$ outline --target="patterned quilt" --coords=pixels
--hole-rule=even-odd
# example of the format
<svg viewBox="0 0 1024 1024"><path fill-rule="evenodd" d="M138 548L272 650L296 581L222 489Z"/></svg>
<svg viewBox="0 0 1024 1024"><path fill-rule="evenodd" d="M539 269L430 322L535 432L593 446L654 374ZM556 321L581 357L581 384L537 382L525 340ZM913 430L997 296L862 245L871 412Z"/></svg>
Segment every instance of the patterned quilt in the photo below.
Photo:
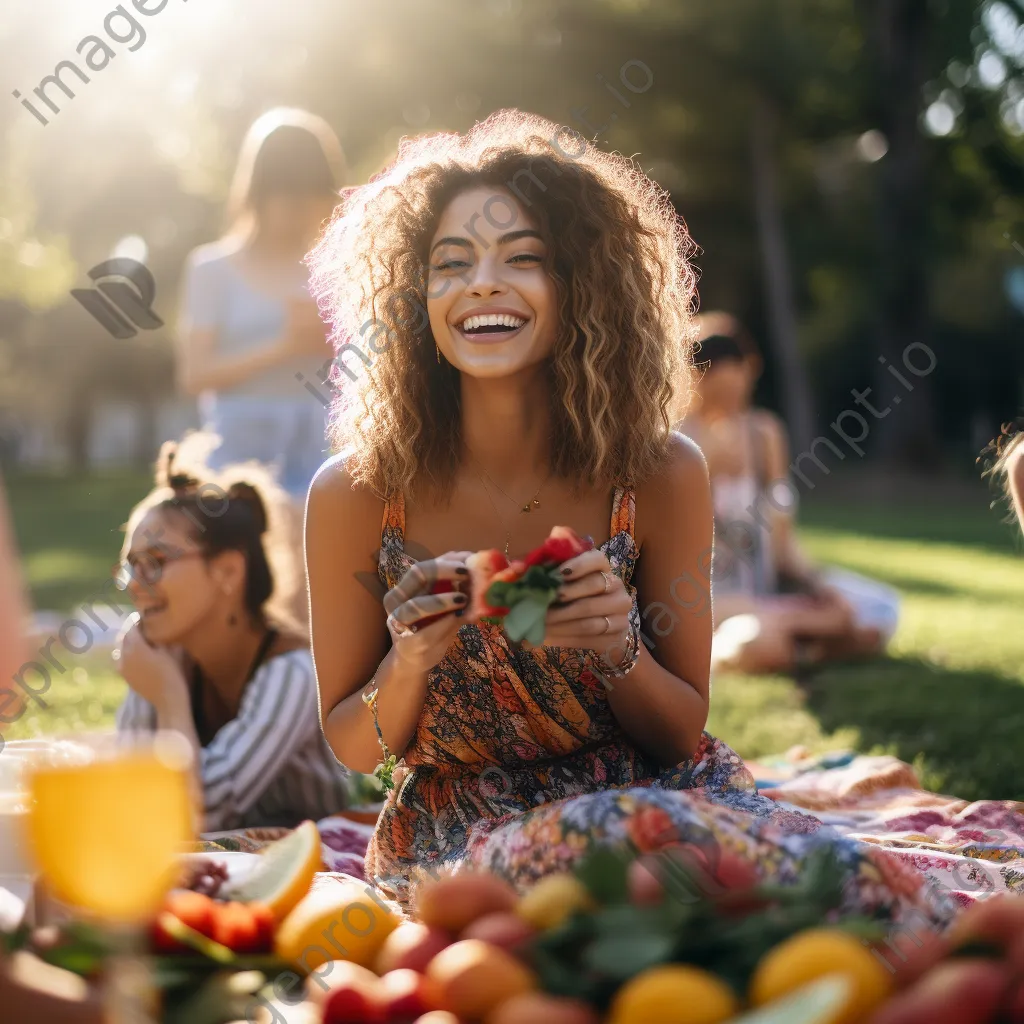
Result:
<svg viewBox="0 0 1024 1024"><path fill-rule="evenodd" d="M795 755L748 763L761 794L794 808L809 812L844 834L889 850L911 867L921 871L962 906L1003 890L1024 894L1024 803L996 800L971 802L923 790L912 767L892 756L870 756L842 752L811 758ZM336 815L318 822L326 870L363 878L363 857L373 827ZM249 829L204 835L200 848L205 851L257 851L285 833L287 829Z"/></svg>

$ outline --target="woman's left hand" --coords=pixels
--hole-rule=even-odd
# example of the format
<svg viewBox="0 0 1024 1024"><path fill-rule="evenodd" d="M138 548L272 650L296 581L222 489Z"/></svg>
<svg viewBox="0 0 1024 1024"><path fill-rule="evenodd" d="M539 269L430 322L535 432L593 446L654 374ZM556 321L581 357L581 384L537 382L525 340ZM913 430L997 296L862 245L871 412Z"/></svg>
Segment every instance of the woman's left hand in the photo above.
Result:
<svg viewBox="0 0 1024 1024"><path fill-rule="evenodd" d="M548 610L544 646L571 647L596 650L612 664L619 664L628 648L629 618L633 600L619 577L614 574L605 554L596 547L571 559L560 566L566 581L559 592L558 602Z"/></svg>
<svg viewBox="0 0 1024 1024"><path fill-rule="evenodd" d="M169 699L189 696L184 665L184 652L179 648L169 648L150 644L143 635L140 617L136 614L129 618L115 648L115 666L132 689L154 706L159 707Z"/></svg>

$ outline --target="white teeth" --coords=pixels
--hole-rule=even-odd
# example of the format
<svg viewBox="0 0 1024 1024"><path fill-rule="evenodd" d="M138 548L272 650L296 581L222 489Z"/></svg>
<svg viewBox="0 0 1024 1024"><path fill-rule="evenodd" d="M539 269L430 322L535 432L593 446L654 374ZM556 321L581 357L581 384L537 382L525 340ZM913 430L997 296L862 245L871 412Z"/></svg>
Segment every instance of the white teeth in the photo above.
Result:
<svg viewBox="0 0 1024 1024"><path fill-rule="evenodd" d="M526 320L510 314L492 314L487 316L477 315L467 317L461 325L463 330L470 330L493 326L504 326L516 329L524 325Z"/></svg>

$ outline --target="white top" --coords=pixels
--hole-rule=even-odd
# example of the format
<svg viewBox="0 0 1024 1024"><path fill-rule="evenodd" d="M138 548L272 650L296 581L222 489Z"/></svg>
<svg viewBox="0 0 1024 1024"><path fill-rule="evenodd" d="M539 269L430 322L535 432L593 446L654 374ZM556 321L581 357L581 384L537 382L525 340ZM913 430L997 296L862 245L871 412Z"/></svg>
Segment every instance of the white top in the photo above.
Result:
<svg viewBox="0 0 1024 1024"><path fill-rule="evenodd" d="M320 726L318 691L310 649L298 648L264 661L246 687L237 717L221 727L201 753L201 770L205 808L205 831L211 832L243 827L281 825L292 826L306 819L317 820L339 812L346 805L348 770L340 764L328 745ZM118 731L153 731L157 725L156 708L131 689L117 713Z"/></svg>

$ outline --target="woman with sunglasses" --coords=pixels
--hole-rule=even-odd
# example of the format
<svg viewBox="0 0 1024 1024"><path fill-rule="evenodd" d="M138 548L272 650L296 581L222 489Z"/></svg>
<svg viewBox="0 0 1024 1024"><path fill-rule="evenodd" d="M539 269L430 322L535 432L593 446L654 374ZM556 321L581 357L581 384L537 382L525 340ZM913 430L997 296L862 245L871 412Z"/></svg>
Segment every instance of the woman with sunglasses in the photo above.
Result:
<svg viewBox="0 0 1024 1024"><path fill-rule="evenodd" d="M253 826L289 825L334 814L346 805L347 774L325 742L319 725L317 687L308 642L284 611L295 578L288 545L279 541L282 504L288 501L256 464L228 468L215 475L188 460L212 440L198 433L181 444L165 443L158 461L155 489L131 512L118 576L137 609L121 639L116 661L130 689L116 719L120 730L174 729L193 745L205 812L206 832Z"/></svg>

